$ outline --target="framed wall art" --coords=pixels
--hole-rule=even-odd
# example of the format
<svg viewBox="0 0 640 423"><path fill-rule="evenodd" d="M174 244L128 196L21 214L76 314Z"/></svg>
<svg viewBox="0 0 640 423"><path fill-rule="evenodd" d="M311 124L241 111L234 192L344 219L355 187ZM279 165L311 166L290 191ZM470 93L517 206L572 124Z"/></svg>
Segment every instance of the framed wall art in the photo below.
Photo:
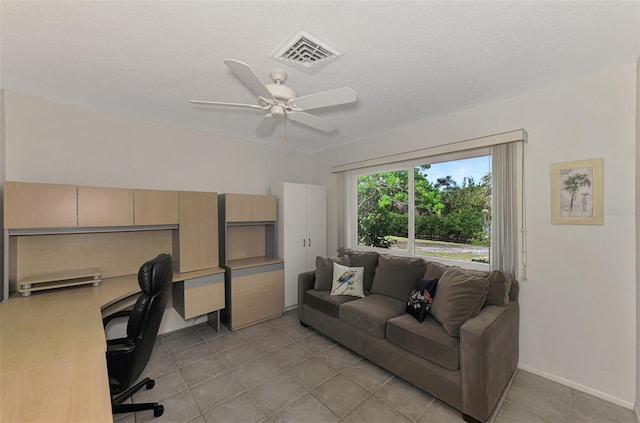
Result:
<svg viewBox="0 0 640 423"><path fill-rule="evenodd" d="M604 223L603 202L603 158L551 164L551 218L552 224L565 224L600 225Z"/></svg>

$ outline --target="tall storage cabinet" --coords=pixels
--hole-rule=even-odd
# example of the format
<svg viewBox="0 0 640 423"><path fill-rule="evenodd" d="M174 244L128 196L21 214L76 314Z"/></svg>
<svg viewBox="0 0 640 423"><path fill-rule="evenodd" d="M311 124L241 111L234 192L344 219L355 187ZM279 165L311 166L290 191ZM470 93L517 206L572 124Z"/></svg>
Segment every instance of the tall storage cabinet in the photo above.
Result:
<svg viewBox="0 0 640 423"><path fill-rule="evenodd" d="M276 198L272 196L227 193L219 195L220 249L220 264L225 268L226 298L221 320L233 331L282 315L284 309L283 300L283 283L284 277L282 260L276 256L276 221L277 217Z"/></svg>
<svg viewBox="0 0 640 423"><path fill-rule="evenodd" d="M281 183L271 186L271 194L278 197L278 251L284 260L284 267L285 291L284 301L285 309L297 305L297 279L299 274L306 271L315 269L315 257L326 255L326 186L291 183Z"/></svg>

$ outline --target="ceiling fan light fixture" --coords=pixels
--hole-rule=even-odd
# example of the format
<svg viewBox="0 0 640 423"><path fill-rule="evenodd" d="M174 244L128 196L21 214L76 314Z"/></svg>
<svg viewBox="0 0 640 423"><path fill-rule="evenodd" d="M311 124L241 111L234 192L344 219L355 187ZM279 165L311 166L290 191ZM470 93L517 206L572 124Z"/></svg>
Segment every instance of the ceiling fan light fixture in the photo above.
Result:
<svg viewBox="0 0 640 423"><path fill-rule="evenodd" d="M284 116L285 115L285 111L283 107L278 105L275 105L271 107L270 112L271 116L275 118L280 118Z"/></svg>
<svg viewBox="0 0 640 423"><path fill-rule="evenodd" d="M327 42L312 34L306 29L302 28L280 46L276 50L271 56L288 65L305 73L312 75L316 73L343 55L341 51Z"/></svg>

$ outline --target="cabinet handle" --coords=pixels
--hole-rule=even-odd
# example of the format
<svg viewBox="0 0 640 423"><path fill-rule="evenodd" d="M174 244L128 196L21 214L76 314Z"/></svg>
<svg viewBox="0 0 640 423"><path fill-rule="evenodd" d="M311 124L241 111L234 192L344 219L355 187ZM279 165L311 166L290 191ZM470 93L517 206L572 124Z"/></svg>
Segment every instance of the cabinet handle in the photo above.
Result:
<svg viewBox="0 0 640 423"><path fill-rule="evenodd" d="M311 238L309 238L308 241L308 246L311 247Z"/></svg>
<svg viewBox="0 0 640 423"><path fill-rule="evenodd" d="M306 239L303 238L303 247L306 247Z"/></svg>

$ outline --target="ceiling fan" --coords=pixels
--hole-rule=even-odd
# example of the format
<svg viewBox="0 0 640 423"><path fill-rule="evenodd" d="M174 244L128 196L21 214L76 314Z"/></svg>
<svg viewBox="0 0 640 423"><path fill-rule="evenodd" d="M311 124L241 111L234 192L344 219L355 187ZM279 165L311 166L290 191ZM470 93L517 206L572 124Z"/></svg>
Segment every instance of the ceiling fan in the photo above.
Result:
<svg viewBox="0 0 640 423"><path fill-rule="evenodd" d="M264 133L269 132L273 128L280 118L284 117L301 124L306 125L324 132L332 132L337 130L337 125L332 122L307 113L305 111L326 107L355 102L357 97L353 89L346 87L336 89L298 97L295 91L284 84L288 76L285 70L279 69L271 69L270 76L273 83L264 84L247 63L231 59L223 61L239 79L257 95L258 104L244 104L198 100L190 100L190 103L206 105L225 106L258 109L267 112L256 131Z"/></svg>

